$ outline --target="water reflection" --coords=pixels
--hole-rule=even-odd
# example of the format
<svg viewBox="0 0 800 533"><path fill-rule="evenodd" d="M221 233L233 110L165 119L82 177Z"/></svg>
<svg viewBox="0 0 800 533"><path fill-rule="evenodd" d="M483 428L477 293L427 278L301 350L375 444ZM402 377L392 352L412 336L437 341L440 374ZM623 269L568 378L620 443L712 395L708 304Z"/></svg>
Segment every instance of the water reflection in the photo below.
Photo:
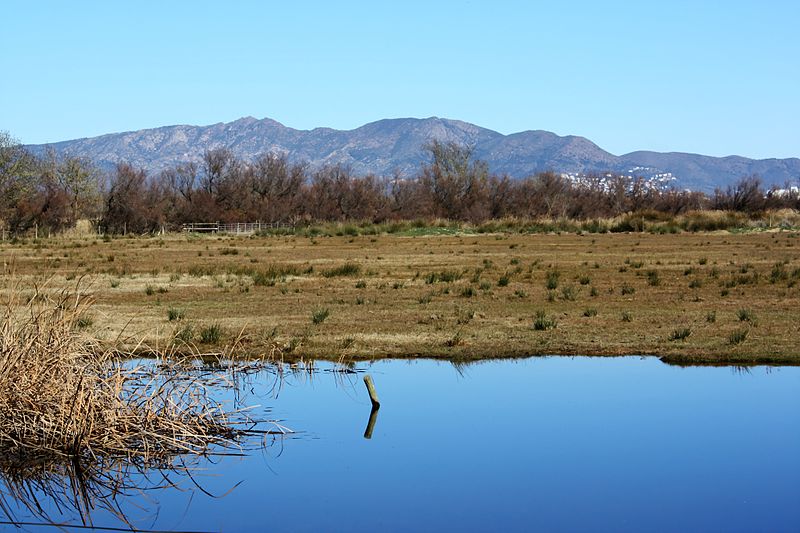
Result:
<svg viewBox="0 0 800 533"><path fill-rule="evenodd" d="M244 406L262 404L253 419L270 419L303 431L286 435L253 435L241 448L206 457L172 457L166 464L139 464L120 460L21 466L2 458L2 510L10 519L79 523L102 525L132 524L136 528L220 530L497 530L632 531L660 529L674 531L796 531L800 513L795 501L800 473L800 419L795 408L800 400L800 368L714 368L668 366L653 358L550 358L455 364L442 361L379 361L345 369L321 362L241 372L235 389L211 391L221 400ZM382 402L379 422L361 378L367 372L374 376ZM212 368L199 371L213 380Z"/></svg>
<svg viewBox="0 0 800 533"><path fill-rule="evenodd" d="M188 381L192 386L179 388L193 394L201 391L211 404L226 405L231 439L214 439L208 448L198 447L148 449L146 442L125 452L100 454L88 448L79 456L64 455L56 451L38 455L20 451L0 454L0 511L6 517L0 524L20 526L96 527L95 517L101 516L103 523L112 523L136 530L156 521L161 507L159 496L165 494L174 499L174 492L199 493L211 498L221 498L240 485L235 482L221 494L214 494L204 486L202 474L230 457L245 457L254 452L282 447L284 438L293 432L278 421L269 420L264 416L269 410L258 410L247 404L258 388L258 396L274 396L282 379L278 367L257 362L230 362L217 359L187 358L179 361L130 361L123 364L131 370L126 376L128 389L137 391L175 386Z"/></svg>
<svg viewBox="0 0 800 533"><path fill-rule="evenodd" d="M378 415L379 407L372 406L366 428L364 432L364 439L371 439L377 421Z"/></svg>

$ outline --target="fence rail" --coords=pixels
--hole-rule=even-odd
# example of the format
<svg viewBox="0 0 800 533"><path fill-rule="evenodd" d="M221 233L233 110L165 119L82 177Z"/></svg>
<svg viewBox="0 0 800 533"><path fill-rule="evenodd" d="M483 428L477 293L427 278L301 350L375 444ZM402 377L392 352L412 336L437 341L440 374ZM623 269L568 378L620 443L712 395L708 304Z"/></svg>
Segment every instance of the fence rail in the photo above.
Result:
<svg viewBox="0 0 800 533"><path fill-rule="evenodd" d="M215 222L211 223L190 223L182 225L182 232L191 233L222 233L245 234L251 234L263 230L281 228L294 228L294 225L286 222L277 222L267 223L263 222L245 223L224 223Z"/></svg>

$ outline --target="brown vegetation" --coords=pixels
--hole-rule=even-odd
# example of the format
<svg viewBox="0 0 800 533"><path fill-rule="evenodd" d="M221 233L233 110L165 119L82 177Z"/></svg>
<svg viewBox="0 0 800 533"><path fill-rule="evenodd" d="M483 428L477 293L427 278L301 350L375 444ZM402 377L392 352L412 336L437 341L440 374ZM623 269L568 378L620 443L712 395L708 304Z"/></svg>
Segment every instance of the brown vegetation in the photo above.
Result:
<svg viewBox="0 0 800 533"><path fill-rule="evenodd" d="M149 346L173 346L212 353L239 339L240 352L283 359L409 357L480 358L545 354L656 354L674 361L717 363L797 363L798 308L800 300L800 231L780 229L782 223L797 224L797 212L776 213L772 230L767 221L733 217L749 230L674 233L662 230L676 220L622 219L601 222L607 226L643 224L644 233L581 233L579 222L575 233L558 233L569 221L537 221L537 234L524 231L536 221L505 220L479 225L397 223L378 226L338 224L307 227L293 233L243 237L175 235L161 237L54 239L0 245L0 256L30 288L43 276L52 277L55 286L68 286L79 275L93 278L91 292L96 301L91 321L82 331L112 343L121 335L127 350L143 337ZM677 224L717 228L728 223L729 213L710 213L678 220ZM677 342L673 333L686 327L692 332Z"/></svg>
<svg viewBox="0 0 800 533"><path fill-rule="evenodd" d="M735 185L711 195L651 185L640 177L613 175L589 175L576 182L554 172L540 172L520 181L492 174L486 163L474 159L470 147L434 141L427 149L431 158L414 177L355 176L348 168L336 164L311 171L304 164L291 164L284 155L265 154L252 161L240 160L224 147L207 150L200 164L179 164L154 176L123 162L107 175L82 158L58 156L52 152L36 158L5 134L0 137L0 221L4 231L14 235L43 232L54 233L72 227L80 218L92 220L102 232L117 234L140 234L179 229L182 224L196 222L279 222L297 224L356 220L377 223L403 220L444 218L453 221L479 223L504 217L588 220L615 217L634 212L649 212L665 218L701 209L716 209L755 214L767 210L800 208L800 193L765 189L757 176L744 177Z"/></svg>
<svg viewBox="0 0 800 533"><path fill-rule="evenodd" d="M92 324L85 313L85 298L62 291L52 301L45 291L29 294L27 303L17 301L18 295L13 289L0 326L0 447L4 457L22 460L32 457L57 456L65 457L108 456L127 457L138 456L157 461L176 453L202 453L215 443L229 443L236 436L224 411L203 401L202 388L195 389L184 381L175 381L147 373L143 379L143 367L124 364L85 338L79 331Z"/></svg>

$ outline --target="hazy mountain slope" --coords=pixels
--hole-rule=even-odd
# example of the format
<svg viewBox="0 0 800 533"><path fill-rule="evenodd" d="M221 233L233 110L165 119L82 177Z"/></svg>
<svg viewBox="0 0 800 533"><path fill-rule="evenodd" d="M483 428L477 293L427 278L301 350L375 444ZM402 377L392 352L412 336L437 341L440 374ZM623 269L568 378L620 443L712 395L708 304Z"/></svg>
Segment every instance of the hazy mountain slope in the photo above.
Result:
<svg viewBox="0 0 800 533"><path fill-rule="evenodd" d="M666 153L638 151L623 155L619 159L629 166L642 166L664 169L678 177L682 186L693 189L710 191L717 187L723 187L741 177L757 174L768 184L782 186L786 181L797 183L800 178L800 158L755 160L738 156L716 157L676 152Z"/></svg>
<svg viewBox="0 0 800 533"><path fill-rule="evenodd" d="M433 140L453 141L474 146L476 156L488 162L493 172L519 178L545 169L574 174L596 171L626 172L635 167L640 174L672 173L677 179L676 186L708 191L726 186L745 175L760 174L768 185L800 181L800 158L755 160L737 156L718 158L694 154L639 151L619 156L608 153L587 139L575 136L561 136L545 131L528 131L506 135L465 122L434 117L423 119L404 118L380 120L352 130L336 130L328 128L297 130L270 119L246 117L232 122L203 126L177 125L68 141L31 147L35 152L51 145L56 151L89 157L105 168L124 160L155 173L178 162L199 161L206 149L225 146L242 158L251 159L264 152L286 153L292 161L307 161L312 169L327 164L341 163L350 166L356 174L391 175L397 171L411 176L429 157L423 148Z"/></svg>

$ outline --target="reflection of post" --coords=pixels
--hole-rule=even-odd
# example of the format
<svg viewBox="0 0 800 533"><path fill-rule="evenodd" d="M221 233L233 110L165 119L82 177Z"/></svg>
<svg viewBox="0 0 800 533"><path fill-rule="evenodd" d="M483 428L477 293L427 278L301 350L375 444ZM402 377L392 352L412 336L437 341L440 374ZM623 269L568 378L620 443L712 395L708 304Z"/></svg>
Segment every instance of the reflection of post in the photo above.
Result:
<svg viewBox="0 0 800 533"><path fill-rule="evenodd" d="M380 405L373 381L370 375L364 375L364 381L366 386L372 403L373 409L379 409Z"/></svg>
<svg viewBox="0 0 800 533"><path fill-rule="evenodd" d="M370 375L364 375L364 381L368 391L372 405L371 411L367 427L364 434L364 438L371 439L373 431L377 418L377 414L380 407L380 403L377 394L373 381Z"/></svg>
<svg viewBox="0 0 800 533"><path fill-rule="evenodd" d="M368 422L368 424L364 433L364 438L371 439L374 428L377 418L378 411L379 409L374 406L371 410L370 416Z"/></svg>

